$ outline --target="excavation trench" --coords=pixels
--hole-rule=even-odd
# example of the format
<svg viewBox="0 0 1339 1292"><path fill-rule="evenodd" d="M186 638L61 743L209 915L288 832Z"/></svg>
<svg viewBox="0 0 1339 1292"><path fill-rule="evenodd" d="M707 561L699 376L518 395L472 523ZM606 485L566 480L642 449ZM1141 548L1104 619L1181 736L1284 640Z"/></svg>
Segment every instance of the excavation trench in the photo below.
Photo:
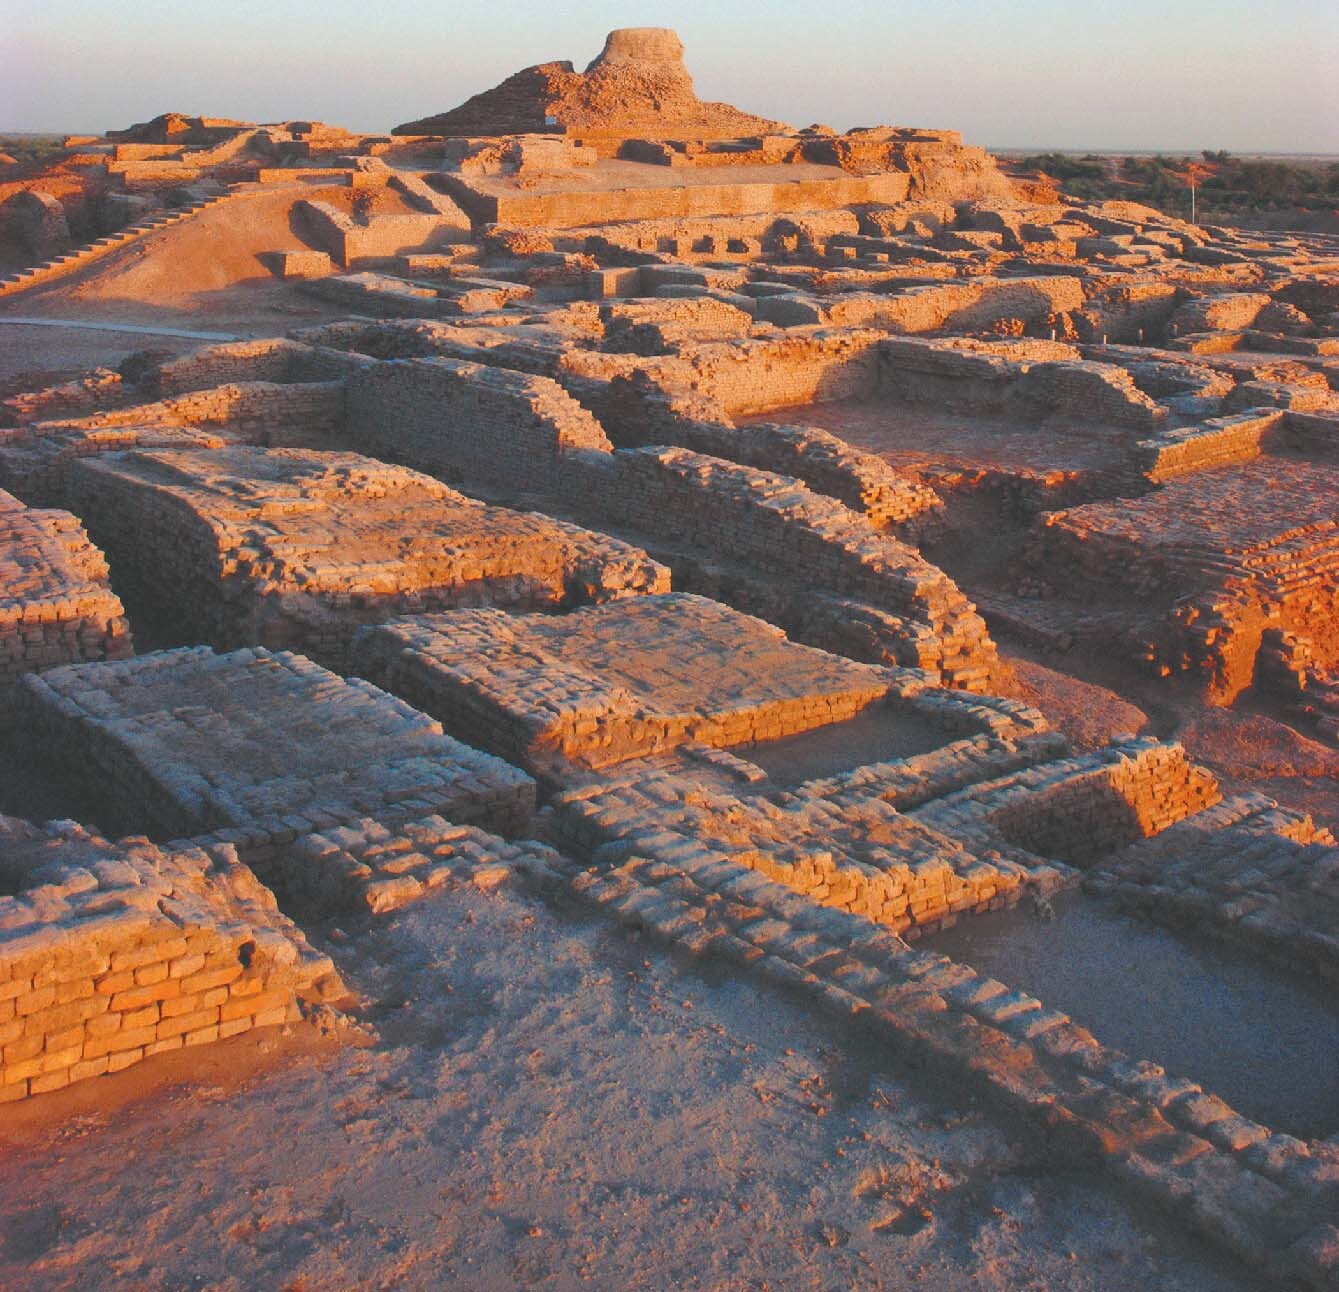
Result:
<svg viewBox="0 0 1339 1292"><path fill-rule="evenodd" d="M1313 1139L1339 1133L1339 1013L1333 1001L1267 965L1216 946L1183 939L1158 926L1142 923L1075 892L1054 898L1055 919L1042 918L1026 903L1008 910L967 918L954 928L926 938L918 945L945 953L1068 1014L1104 1043L1137 1058L1147 1058L1217 1094L1243 1115L1279 1131Z"/></svg>

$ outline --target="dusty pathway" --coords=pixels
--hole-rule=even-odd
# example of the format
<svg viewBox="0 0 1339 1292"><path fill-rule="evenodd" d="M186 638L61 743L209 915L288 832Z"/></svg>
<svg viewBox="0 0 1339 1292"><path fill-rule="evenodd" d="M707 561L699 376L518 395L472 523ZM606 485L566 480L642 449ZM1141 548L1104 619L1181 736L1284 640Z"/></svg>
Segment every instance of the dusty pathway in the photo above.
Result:
<svg viewBox="0 0 1339 1292"><path fill-rule="evenodd" d="M770 989L688 973L650 946L555 912L524 895L455 890L331 944L348 979L367 996L378 1038L369 1048L321 1046L269 1032L227 1047L180 1084L117 1106L144 1076L130 1072L54 1096L0 1128L0 1286L18 1288L508 1288L512 1287L711 1288L1162 1289L1199 1292L1238 1286L1201 1248L1159 1234L1159 1226L1081 1175L1052 1173L1035 1138L1016 1134L960 1099L872 1065L851 1038Z"/></svg>

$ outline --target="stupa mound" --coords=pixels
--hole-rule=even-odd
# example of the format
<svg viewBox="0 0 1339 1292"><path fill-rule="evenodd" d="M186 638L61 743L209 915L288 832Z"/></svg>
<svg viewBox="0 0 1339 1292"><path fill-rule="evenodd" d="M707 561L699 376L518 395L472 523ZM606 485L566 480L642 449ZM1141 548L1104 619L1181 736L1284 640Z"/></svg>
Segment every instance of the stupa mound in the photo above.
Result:
<svg viewBox="0 0 1339 1292"><path fill-rule="evenodd" d="M391 132L400 135L489 135L546 132L613 137L688 137L702 139L790 132L786 125L748 114L726 104L700 101L683 60L683 45L673 30L661 28L628 28L610 32L600 55L580 74L569 61L545 63L525 69L452 110L399 125Z"/></svg>

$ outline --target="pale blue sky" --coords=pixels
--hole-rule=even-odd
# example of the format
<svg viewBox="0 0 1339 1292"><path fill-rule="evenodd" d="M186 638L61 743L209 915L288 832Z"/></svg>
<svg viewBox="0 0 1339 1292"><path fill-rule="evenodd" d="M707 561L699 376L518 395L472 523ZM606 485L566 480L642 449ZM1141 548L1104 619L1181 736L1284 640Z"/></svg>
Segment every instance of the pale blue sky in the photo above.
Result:
<svg viewBox="0 0 1339 1292"><path fill-rule="evenodd" d="M993 146L1254 150L1339 153L1339 4L1334 0L1097 0L851 0L838 4L801 0L587 1L578 6L532 0L82 0L0 0L0 130L82 131L115 128L170 110L261 120L310 118L375 131L452 106L526 65L562 58L583 66L598 53L608 28L658 24L679 30L700 95L800 125L819 120L840 127L879 123L958 128L968 141Z"/></svg>

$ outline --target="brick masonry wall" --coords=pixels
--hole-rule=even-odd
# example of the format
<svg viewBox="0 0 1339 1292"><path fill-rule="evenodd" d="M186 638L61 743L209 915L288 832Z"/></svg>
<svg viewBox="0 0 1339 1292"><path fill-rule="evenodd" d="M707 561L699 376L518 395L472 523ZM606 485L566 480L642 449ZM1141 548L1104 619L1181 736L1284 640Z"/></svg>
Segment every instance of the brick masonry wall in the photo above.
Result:
<svg viewBox="0 0 1339 1292"><path fill-rule="evenodd" d="M316 827L364 817L399 819L436 813L505 833L521 829L535 807L535 782L521 771L446 736L439 724L363 680L344 680L298 655L247 649L220 655L198 647L153 653L113 664L69 666L24 679L18 703L35 751L58 776L105 802L105 815L122 830L144 830L163 840L216 832L216 841L235 845L247 865L262 865L275 848Z"/></svg>
<svg viewBox="0 0 1339 1292"><path fill-rule="evenodd" d="M371 453L437 473L532 489L550 488L562 456L575 452L607 453L611 447L598 422L556 384L547 378L450 359L395 360L373 366L352 379L348 388L348 434Z"/></svg>
<svg viewBox="0 0 1339 1292"><path fill-rule="evenodd" d="M52 836L22 823L0 817L0 862L18 893L0 897L0 1103L40 1094L180 1048L215 1042L259 1026L275 1025L297 1018L299 997L328 998L343 993L329 959L314 952L298 929L279 913L273 899L227 847L162 849L133 838L115 846L67 822ZM12 873L15 852L27 852L22 874Z"/></svg>
<svg viewBox="0 0 1339 1292"><path fill-rule="evenodd" d="M93 546L76 517L64 511L27 509L6 493L0 491L0 721L11 716L17 682L22 675L70 663L127 658L133 651L130 630L121 602L109 585L108 567L101 552Z"/></svg>
<svg viewBox="0 0 1339 1292"><path fill-rule="evenodd" d="M265 381L280 383L333 381L344 379L369 364L365 357L332 348L312 346L283 338L263 338L258 340L227 343L204 347L157 365L146 373L143 383L153 387L160 398L226 384Z"/></svg>
<svg viewBox="0 0 1339 1292"><path fill-rule="evenodd" d="M911 548L873 529L866 520L834 500L815 494L796 480L678 449L647 448L571 459L565 474L569 498L588 499L593 515L604 515L639 530L745 562L774 576L802 581L807 588L865 601L929 628L935 641L935 658L924 660L957 686L986 690L997 657L983 622L953 582Z"/></svg>

